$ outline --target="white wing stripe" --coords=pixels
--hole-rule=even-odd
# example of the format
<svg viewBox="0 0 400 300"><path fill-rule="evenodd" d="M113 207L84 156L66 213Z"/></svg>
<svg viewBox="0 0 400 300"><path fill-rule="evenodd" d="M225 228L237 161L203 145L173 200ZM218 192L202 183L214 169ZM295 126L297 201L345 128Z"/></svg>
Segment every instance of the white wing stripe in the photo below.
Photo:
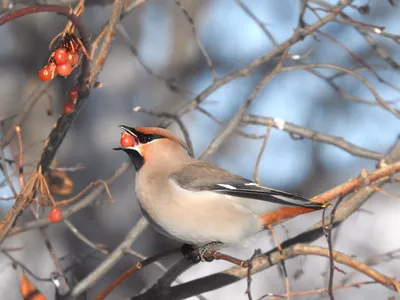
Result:
<svg viewBox="0 0 400 300"><path fill-rule="evenodd" d="M232 190L236 190L237 188L231 185L227 184L216 184L219 186Z"/></svg>

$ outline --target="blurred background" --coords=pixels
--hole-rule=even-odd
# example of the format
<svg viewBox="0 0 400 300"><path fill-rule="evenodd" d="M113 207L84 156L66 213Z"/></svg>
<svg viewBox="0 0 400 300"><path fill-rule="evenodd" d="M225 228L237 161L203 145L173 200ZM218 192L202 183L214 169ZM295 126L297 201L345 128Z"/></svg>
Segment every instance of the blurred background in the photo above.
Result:
<svg viewBox="0 0 400 300"><path fill-rule="evenodd" d="M104 86L93 90L87 103L73 124L56 157L58 167L71 167L80 164L85 168L69 173L76 193L95 180L109 178L127 158L125 154L111 150L119 144L120 131L117 125L142 126L157 126L161 119L132 110L138 106L157 112L174 112L213 83L213 78L193 33L193 28L176 2L172 0L149 0L125 17L119 26L113 46L99 79ZM281 119L312 129L339 136L356 145L385 154L399 137L400 123L396 116L379 106L366 86L352 76L341 76L334 81L341 90L336 92L326 81L304 70L280 73L265 87L250 107L248 113ZM38 72L46 63L49 55L48 44L65 27L66 19L55 14L42 13L23 17L0 27L0 118L7 127L9 118L20 113L24 103L30 98L42 94L22 125L25 163L34 168L39 158L46 138L62 110L67 91L75 84L76 76L54 79L49 86L38 79ZM219 77L241 69L291 36L298 25L302 1L208 0L197 1L181 0L181 4L194 19L197 38L205 48ZM333 146L304 139L294 141L287 132L272 129L259 169L260 182L265 185L311 197L358 175L363 167L372 171L377 161L357 157ZM319 63L339 65L352 69L361 65L349 52L325 35L332 37L374 68L392 87L379 81L368 69L359 72L393 108L399 109L399 73L388 65L354 27L332 21L316 33L293 46L289 53L293 57L298 54L305 63ZM335 231L334 248L364 261L400 248L398 236L400 203L398 198L378 193ZM106 245L112 251L142 216L134 195L134 168L130 169L110 187L115 203L110 206L107 195L103 195L92 205L76 213L69 219L78 230L93 242ZM274 68L278 61L277 57L259 68L250 76L233 80L217 89L200 106L220 121L222 126L197 109L183 115L182 120L188 128L196 156L200 155L230 120L260 80ZM104 260L104 254L94 252L86 256L90 249L61 222L45 229L64 268L75 266L68 271L72 286L84 278ZM251 180L262 141L235 134L226 140L209 161ZM8 239L2 246L24 248L11 254L39 277L49 277L55 268L40 231L35 229ZM301 291L325 287L327 282L328 259L314 257L299 257L286 262L292 291ZM358 21L385 27L386 34L400 35L400 10L387 0L352 1L357 7L369 5L369 14L362 14L355 8L347 7L344 12ZM152 286L164 272L153 264L131 277L107 299L124 299ZM266 293L285 293L285 287L278 266L259 273L253 277L252 294L256 299ZM110 17L112 2L87 1L83 19L88 32L95 37ZM148 229L134 242L133 249L146 257L180 245ZM19 299L19 272L13 269L8 258L0 254L0 299ZM395 293L378 284L335 291L336 299L387 299ZM265 251L275 246L267 231L241 245L223 251L246 260L257 247ZM320 214L316 213L297 218L276 228L281 241L300 233L320 219ZM87 299L92 299L110 282L140 259L128 255L89 290ZM202 295L208 299L246 299L246 280ZM232 265L225 262L200 263L178 278L187 281L228 268ZM399 39L370 34L394 61L400 61ZM399 277L400 264L395 254L391 259L378 259L377 269L390 277ZM35 280L29 277L50 300L54 298L54 283ZM335 273L335 282L365 280L364 276L352 274L351 268L342 267L349 275ZM241 130L254 135L264 135L267 127L246 125ZM272 41L240 4L248 8L274 37ZM319 19L307 9L304 19L307 24L314 24ZM25 211L16 224L23 224L32 220L33 216ZM167 268L180 258L177 254L161 261ZM2 216L10 207L13 201L0 201ZM296 297L300 299L329 299L325 294ZM10 196L8 185L1 185L0 197ZM325 77L337 74L336 70L318 69ZM399 194L399 187L386 185L384 190ZM348 94L370 102L350 101ZM314 244L326 247L326 240L322 238ZM170 128L182 136L178 126L173 123ZM320 1L309 1L309 5L317 8ZM36 211L42 217L48 213L41 208ZM22 6L16 2L4 1L7 5ZM323 1L335 6L337 1ZM322 17L327 13L318 11ZM6 155L11 155L7 146Z"/></svg>

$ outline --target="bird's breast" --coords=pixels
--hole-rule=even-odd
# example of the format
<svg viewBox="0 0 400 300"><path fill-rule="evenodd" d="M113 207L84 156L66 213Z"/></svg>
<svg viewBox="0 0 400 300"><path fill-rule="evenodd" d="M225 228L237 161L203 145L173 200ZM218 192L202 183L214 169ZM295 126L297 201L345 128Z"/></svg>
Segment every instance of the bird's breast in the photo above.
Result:
<svg viewBox="0 0 400 300"><path fill-rule="evenodd" d="M261 225L256 214L246 206L242 205L237 198L206 191L192 191L184 189L171 182L164 184L162 188L148 184L144 185L139 181L136 186L136 190L137 198L144 213L149 222L154 225L155 229L161 233L182 242L197 245L201 245L216 241L232 244L237 243L261 230Z"/></svg>

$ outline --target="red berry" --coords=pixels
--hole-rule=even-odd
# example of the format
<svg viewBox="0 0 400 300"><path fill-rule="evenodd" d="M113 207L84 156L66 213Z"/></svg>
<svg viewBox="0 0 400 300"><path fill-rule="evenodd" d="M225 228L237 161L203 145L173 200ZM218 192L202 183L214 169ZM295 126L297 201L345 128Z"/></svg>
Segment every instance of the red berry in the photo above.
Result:
<svg viewBox="0 0 400 300"><path fill-rule="evenodd" d="M74 112L75 108L75 104L71 101L66 101L65 103L64 101L64 106L63 110L65 114L70 114Z"/></svg>
<svg viewBox="0 0 400 300"><path fill-rule="evenodd" d="M135 140L133 136L125 132L121 134L120 145L123 147L133 147L135 144Z"/></svg>
<svg viewBox="0 0 400 300"><path fill-rule="evenodd" d="M68 61L73 65L77 64L79 61L79 57L77 53L69 53L68 56Z"/></svg>
<svg viewBox="0 0 400 300"><path fill-rule="evenodd" d="M60 48L54 52L54 59L56 63L56 64L60 65L65 64L68 60L68 53L66 49Z"/></svg>
<svg viewBox="0 0 400 300"><path fill-rule="evenodd" d="M51 63L43 67L39 72L39 78L43 81L47 81L52 80L55 76L55 63L53 67L53 63Z"/></svg>
<svg viewBox="0 0 400 300"><path fill-rule="evenodd" d="M77 101L78 97L78 88L74 87L76 88L71 89L67 94L68 98L72 101L74 102Z"/></svg>
<svg viewBox="0 0 400 300"><path fill-rule="evenodd" d="M68 62L66 63L61 65L57 65L56 70L57 73L61 76L67 76L71 74L72 70L72 66L70 62Z"/></svg>
<svg viewBox="0 0 400 300"><path fill-rule="evenodd" d="M48 215L48 220L52 223L56 223L60 221L61 221L62 217L62 213L60 209L56 207L53 207Z"/></svg>

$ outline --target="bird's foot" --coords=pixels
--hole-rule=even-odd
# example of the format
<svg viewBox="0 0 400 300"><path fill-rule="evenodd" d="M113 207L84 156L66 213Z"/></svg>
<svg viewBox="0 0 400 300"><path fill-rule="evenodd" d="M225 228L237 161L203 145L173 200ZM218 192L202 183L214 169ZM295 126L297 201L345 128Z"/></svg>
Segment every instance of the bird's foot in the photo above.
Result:
<svg viewBox="0 0 400 300"><path fill-rule="evenodd" d="M194 263L197 263L201 261L205 261L210 262L214 260L214 256L213 255L223 244L219 242L213 242L208 244L207 244L199 248L195 248L195 247L191 245L185 244L181 247L181 250L184 256L188 259Z"/></svg>
<svg viewBox="0 0 400 300"><path fill-rule="evenodd" d="M214 260L213 254L215 253L215 249L214 251L211 246L212 246L213 243L209 244L208 244L202 247L198 250L198 254L201 260L201 261L205 262L204 261L210 262Z"/></svg>
<svg viewBox="0 0 400 300"><path fill-rule="evenodd" d="M201 259L199 255L198 250L195 249L194 246L187 244L183 244L181 248L181 251L184 256L193 263L197 263L201 261Z"/></svg>

